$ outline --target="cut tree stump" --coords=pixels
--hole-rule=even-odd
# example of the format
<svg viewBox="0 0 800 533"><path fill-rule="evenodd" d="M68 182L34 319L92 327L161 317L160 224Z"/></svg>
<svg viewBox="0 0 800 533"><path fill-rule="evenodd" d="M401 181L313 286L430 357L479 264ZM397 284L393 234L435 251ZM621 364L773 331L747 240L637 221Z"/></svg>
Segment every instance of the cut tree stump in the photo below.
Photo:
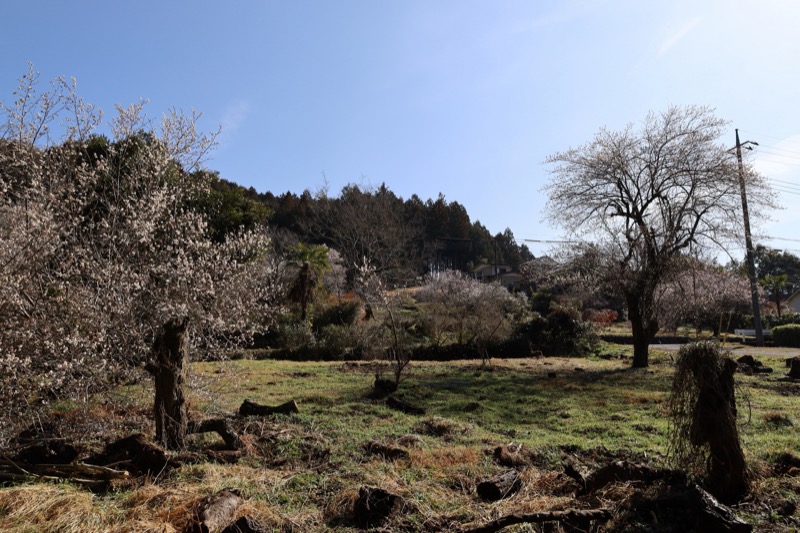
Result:
<svg viewBox="0 0 800 533"><path fill-rule="evenodd" d="M501 473L493 477L480 482L477 486L477 492L478 496L485 500L494 502L509 497L518 491L521 486L520 472L515 469L511 469Z"/></svg>
<svg viewBox="0 0 800 533"><path fill-rule="evenodd" d="M232 523L236 512L245 501L236 493L229 490L223 490L214 495L206 497L195 504L192 515L192 522L188 530L194 533L220 533Z"/></svg>
<svg viewBox="0 0 800 533"><path fill-rule="evenodd" d="M122 465L136 475L142 475L146 474L157 475L169 469L179 466L177 462L170 459L162 449L147 440L141 432L120 439L107 445L103 452L86 459L86 463L97 465Z"/></svg>
<svg viewBox="0 0 800 533"><path fill-rule="evenodd" d="M353 513L354 515L354 520L358 527L365 529L379 526L402 507L403 501L400 496L390 493L383 489L366 486L362 486L359 490L359 495L354 505Z"/></svg>
<svg viewBox="0 0 800 533"><path fill-rule="evenodd" d="M78 457L79 453L76 447L69 443L63 438L44 438L32 442L15 453L13 460L34 464L68 464L74 461Z"/></svg>
<svg viewBox="0 0 800 533"><path fill-rule="evenodd" d="M290 414L299 412L298 406L295 400L291 400L277 406L268 406L259 404L248 399L245 399L239 409L239 416L263 416L275 414Z"/></svg>
<svg viewBox="0 0 800 533"><path fill-rule="evenodd" d="M423 408L415 406L392 396L389 396L386 400L386 405L391 408L402 412L407 414L420 415L424 415L425 411Z"/></svg>
<svg viewBox="0 0 800 533"><path fill-rule="evenodd" d="M685 530L700 531L738 533L749 533L754 528L749 524L739 519L729 507L721 503L705 490L696 485L674 487L651 500L639 501L634 504L637 511L644 516L658 517L675 525L680 524Z"/></svg>
<svg viewBox="0 0 800 533"><path fill-rule="evenodd" d="M790 360L790 370L788 376L792 379L800 379L800 357L795 357Z"/></svg>
<svg viewBox="0 0 800 533"><path fill-rule="evenodd" d="M197 421L193 421L188 424L187 430L187 434L193 434L213 432L218 433L223 440L229 450L239 450L242 446L242 442L238 435L233 430L227 420L223 418L214 418Z"/></svg>

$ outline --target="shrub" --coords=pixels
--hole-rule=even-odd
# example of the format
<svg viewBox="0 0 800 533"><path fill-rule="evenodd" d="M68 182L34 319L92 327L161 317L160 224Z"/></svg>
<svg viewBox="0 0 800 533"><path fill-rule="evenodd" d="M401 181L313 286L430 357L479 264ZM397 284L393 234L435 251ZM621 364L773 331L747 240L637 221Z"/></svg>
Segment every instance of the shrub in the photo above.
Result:
<svg viewBox="0 0 800 533"><path fill-rule="evenodd" d="M353 325L331 324L320 329L317 341L317 349L325 359L334 358L367 358L370 354L371 340L373 336L369 328Z"/></svg>
<svg viewBox="0 0 800 533"><path fill-rule="evenodd" d="M774 343L779 346L800 347L800 324L787 324L772 328L772 335Z"/></svg>
<svg viewBox="0 0 800 533"><path fill-rule="evenodd" d="M518 327L514 336L516 344L521 347L527 340L530 349L538 350L547 355L579 355L593 350L597 341L590 322L584 322L576 308L555 305L546 317L536 314L529 320Z"/></svg>
<svg viewBox="0 0 800 533"><path fill-rule="evenodd" d="M353 325L359 317L361 310L361 306L359 302L355 300L347 300L320 309L313 317L313 327L315 331L320 331L329 325L346 326Z"/></svg>
<svg viewBox="0 0 800 533"><path fill-rule="evenodd" d="M773 314L765 314L763 317L763 323L764 327L771 328L791 324L800 324L800 313L785 312L780 316Z"/></svg>

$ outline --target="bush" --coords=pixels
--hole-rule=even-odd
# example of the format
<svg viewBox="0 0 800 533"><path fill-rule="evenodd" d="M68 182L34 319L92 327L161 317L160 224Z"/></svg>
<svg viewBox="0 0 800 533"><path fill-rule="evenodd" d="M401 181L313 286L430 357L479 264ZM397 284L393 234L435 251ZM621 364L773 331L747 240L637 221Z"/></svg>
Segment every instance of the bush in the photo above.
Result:
<svg viewBox="0 0 800 533"><path fill-rule="evenodd" d="M352 325L330 324L321 329L318 336L317 347L324 359L335 358L364 358L369 356L370 340L370 333L367 328Z"/></svg>
<svg viewBox="0 0 800 533"><path fill-rule="evenodd" d="M597 339L593 332L592 323L583 321L579 312L574 308L555 305L546 318L538 314L518 327L514 336L516 345L521 346L527 341L530 347L541 352L546 355L578 355L592 351L596 344Z"/></svg>
<svg viewBox="0 0 800 533"><path fill-rule="evenodd" d="M304 323L299 322L279 324L276 329L276 344L279 349L283 349L289 352L306 354L310 355L315 351L317 342L312 330Z"/></svg>
<svg viewBox="0 0 800 533"><path fill-rule="evenodd" d="M800 324L800 313L785 312L780 317L776 314L765 314L763 317L763 323L764 327L771 328L791 324Z"/></svg>
<svg viewBox="0 0 800 533"><path fill-rule="evenodd" d="M776 346L800 347L800 324L794 323L779 326L772 328L772 338Z"/></svg>
<svg viewBox="0 0 800 533"><path fill-rule="evenodd" d="M340 326L349 326L355 324L361 312L361 304L355 300L348 300L322 308L314 314L312 324L315 331L321 332L325 327L333 325Z"/></svg>

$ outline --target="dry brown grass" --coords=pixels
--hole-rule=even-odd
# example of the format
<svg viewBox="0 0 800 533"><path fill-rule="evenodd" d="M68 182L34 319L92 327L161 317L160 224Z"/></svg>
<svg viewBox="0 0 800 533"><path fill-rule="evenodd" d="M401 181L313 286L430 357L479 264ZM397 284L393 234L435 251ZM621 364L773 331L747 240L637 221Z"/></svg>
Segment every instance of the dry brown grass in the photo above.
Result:
<svg viewBox="0 0 800 533"><path fill-rule="evenodd" d="M105 512L96 506L95 497L89 492L67 485L39 484L12 488L0 492L0 531L39 531L43 533L87 533L113 530L120 525L119 515L113 512Z"/></svg>

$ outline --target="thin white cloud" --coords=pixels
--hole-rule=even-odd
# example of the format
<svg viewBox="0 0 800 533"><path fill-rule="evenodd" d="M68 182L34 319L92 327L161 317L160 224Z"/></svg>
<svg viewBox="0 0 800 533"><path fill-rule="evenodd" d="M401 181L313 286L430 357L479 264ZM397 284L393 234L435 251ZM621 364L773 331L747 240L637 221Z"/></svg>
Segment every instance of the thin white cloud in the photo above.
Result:
<svg viewBox="0 0 800 533"><path fill-rule="evenodd" d="M660 44L657 54L660 57L664 55L696 27L702 20L700 17L695 17L674 28L670 28L669 34Z"/></svg>
<svg viewBox="0 0 800 533"><path fill-rule="evenodd" d="M228 105L224 111L221 125L222 127L223 134L230 135L234 133L245 121L250 112L250 105L247 101L241 100Z"/></svg>

